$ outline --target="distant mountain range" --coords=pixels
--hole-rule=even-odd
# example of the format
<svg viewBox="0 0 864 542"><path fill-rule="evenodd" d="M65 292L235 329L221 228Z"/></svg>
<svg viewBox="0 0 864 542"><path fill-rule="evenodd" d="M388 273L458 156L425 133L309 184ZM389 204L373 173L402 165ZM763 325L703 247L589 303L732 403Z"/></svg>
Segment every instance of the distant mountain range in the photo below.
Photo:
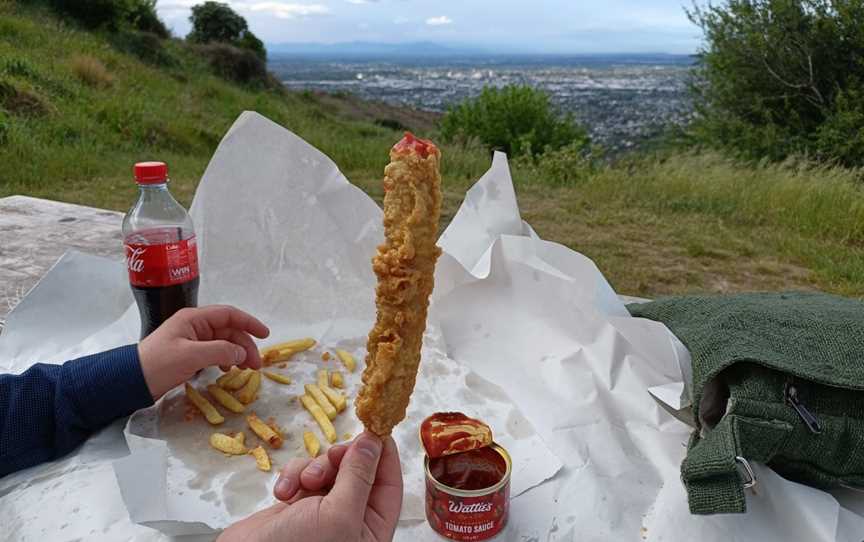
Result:
<svg viewBox="0 0 864 542"><path fill-rule="evenodd" d="M637 63L641 61L666 63L671 62L675 63L692 61L693 55L657 53L636 53L582 54L542 53L523 51L511 48L484 47L468 45L426 42L387 43L358 41L332 44L310 43L271 43L266 45L271 60L283 57L358 59L439 59L444 58L451 59L476 57L521 57L582 59L591 62L604 62L620 60Z"/></svg>
<svg viewBox="0 0 864 542"><path fill-rule="evenodd" d="M494 50L476 47L443 44L430 42L389 43L367 42L348 42L331 44L309 43L289 43L267 44L268 53L272 55L325 56L385 56L389 57L398 56L455 56L494 54Z"/></svg>

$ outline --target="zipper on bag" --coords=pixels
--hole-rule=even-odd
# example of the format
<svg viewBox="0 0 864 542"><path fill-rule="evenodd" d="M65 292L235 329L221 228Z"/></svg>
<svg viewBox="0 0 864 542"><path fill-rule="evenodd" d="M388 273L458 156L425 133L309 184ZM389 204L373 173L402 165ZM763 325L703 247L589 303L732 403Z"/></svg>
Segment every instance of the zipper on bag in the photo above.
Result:
<svg viewBox="0 0 864 542"><path fill-rule="evenodd" d="M822 425L818 418L804 405L799 396L798 388L792 380L786 383L784 394L786 401L796 412L810 431L815 434L820 434L822 430Z"/></svg>

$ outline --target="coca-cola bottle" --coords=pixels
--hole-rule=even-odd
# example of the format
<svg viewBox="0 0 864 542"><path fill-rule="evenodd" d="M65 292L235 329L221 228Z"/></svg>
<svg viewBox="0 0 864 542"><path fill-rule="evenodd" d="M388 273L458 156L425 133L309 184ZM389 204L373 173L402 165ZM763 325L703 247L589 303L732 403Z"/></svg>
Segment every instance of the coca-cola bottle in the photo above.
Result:
<svg viewBox="0 0 864 542"><path fill-rule="evenodd" d="M139 199L124 218L122 226L129 279L141 318L141 339L145 337L181 308L197 306L199 279L196 240L192 221L186 210L174 199L167 187L168 180L166 164L161 162L141 162L134 165L135 180L139 187Z"/></svg>

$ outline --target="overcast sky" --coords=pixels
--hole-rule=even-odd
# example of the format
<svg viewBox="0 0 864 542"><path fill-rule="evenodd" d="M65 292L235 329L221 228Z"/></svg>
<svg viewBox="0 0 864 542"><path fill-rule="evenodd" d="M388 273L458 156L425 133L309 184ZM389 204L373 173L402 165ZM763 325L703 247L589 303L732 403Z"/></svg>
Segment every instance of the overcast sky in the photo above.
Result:
<svg viewBox="0 0 864 542"><path fill-rule="evenodd" d="M300 42L332 43L353 41L392 42L434 41L444 44L463 44L507 51L586 53L609 52L650 52L693 53L699 44L699 31L687 19L683 7L692 5L690 0L316 0L227 0L228 4L246 18L253 32L267 43ZM204 0L158 0L158 12L175 34L182 36L189 31L189 7Z"/></svg>

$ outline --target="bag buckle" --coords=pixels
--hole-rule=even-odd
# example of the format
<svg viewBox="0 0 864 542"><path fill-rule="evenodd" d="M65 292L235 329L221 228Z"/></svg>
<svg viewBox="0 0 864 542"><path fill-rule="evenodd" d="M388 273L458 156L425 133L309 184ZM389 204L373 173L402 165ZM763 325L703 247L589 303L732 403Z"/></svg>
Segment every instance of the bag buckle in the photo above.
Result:
<svg viewBox="0 0 864 542"><path fill-rule="evenodd" d="M754 472L748 461L744 458L740 456L736 456L735 461L743 467L743 474L747 476L743 484L743 489L750 489L757 485L757 480Z"/></svg>

